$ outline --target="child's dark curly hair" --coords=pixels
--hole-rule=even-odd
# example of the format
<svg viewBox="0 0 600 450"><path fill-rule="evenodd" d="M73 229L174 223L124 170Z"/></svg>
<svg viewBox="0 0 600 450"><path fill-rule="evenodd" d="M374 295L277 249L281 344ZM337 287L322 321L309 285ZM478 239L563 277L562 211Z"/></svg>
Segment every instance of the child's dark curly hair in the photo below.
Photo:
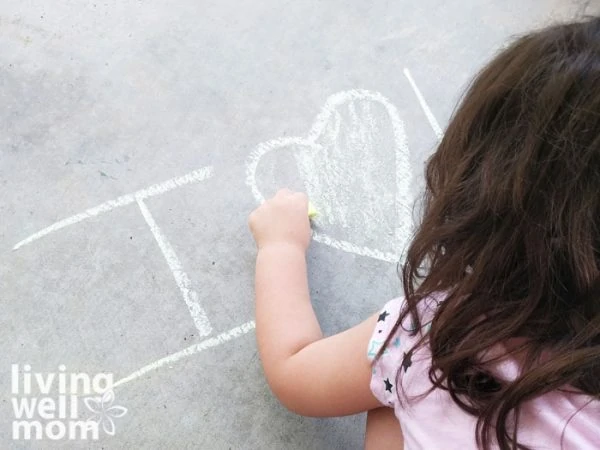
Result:
<svg viewBox="0 0 600 450"><path fill-rule="evenodd" d="M479 446L488 449L494 444L503 449L519 448L517 430L519 407L528 400L552 390L568 387L599 399L600 393L600 17L581 22L554 26L524 36L502 51L475 79L452 119L440 145L427 164L423 219L408 250L402 274L407 305L396 325L409 315L420 325L417 303L433 292L448 291L435 316L430 332L420 343L432 349L431 379L436 388L446 389L460 407L478 418L477 439ZM517 350L526 354L522 375L512 382L494 379L477 357L487 349L513 338L525 338L527 344Z"/></svg>

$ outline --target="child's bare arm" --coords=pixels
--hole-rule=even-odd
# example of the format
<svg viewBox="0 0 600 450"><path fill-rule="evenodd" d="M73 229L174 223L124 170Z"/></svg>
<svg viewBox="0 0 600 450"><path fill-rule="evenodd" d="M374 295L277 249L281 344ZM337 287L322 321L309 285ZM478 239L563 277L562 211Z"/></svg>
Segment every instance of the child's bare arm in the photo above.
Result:
<svg viewBox="0 0 600 450"><path fill-rule="evenodd" d="M256 296L256 310L257 340L262 362L269 378L278 369L281 364L311 343L323 339L321 329L311 304L307 280L305 256L304 250L295 246L282 243L283 244L269 246L259 250L257 255L255 284Z"/></svg>
<svg viewBox="0 0 600 450"><path fill-rule="evenodd" d="M257 242L258 252L256 263L256 318L258 347L267 380L274 393L286 407L300 414L315 416L333 416L350 414L375 408L381 405L372 394L369 387L371 368L366 355L367 344L377 319L375 315L356 327L334 336L324 338L310 301L307 278L305 253L310 241L310 228L307 215L307 199L305 195L281 190L275 198L264 204L251 215L250 226Z"/></svg>

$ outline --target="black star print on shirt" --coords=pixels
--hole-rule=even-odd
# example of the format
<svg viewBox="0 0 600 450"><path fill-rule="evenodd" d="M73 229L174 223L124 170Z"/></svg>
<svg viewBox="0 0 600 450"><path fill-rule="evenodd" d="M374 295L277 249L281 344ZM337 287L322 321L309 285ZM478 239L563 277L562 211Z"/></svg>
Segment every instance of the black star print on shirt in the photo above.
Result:
<svg viewBox="0 0 600 450"><path fill-rule="evenodd" d="M378 318L378 322L383 322L389 314L387 311L384 311L384 312L380 314Z"/></svg>
<svg viewBox="0 0 600 450"><path fill-rule="evenodd" d="M402 368L404 369L405 373L412 364L412 350L407 353L405 351L402 363Z"/></svg>
<svg viewBox="0 0 600 450"><path fill-rule="evenodd" d="M391 392L392 392L392 388L393 386L391 382L390 383L389 378L387 378L384 380L385 386L385 390Z"/></svg>

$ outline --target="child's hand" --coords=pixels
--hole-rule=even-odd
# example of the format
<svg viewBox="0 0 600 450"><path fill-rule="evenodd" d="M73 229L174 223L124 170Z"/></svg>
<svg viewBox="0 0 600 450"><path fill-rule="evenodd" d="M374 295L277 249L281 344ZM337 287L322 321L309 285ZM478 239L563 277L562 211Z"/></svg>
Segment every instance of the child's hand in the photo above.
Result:
<svg viewBox="0 0 600 450"><path fill-rule="evenodd" d="M305 252L310 243L311 233L308 212L308 199L305 193L293 192L287 189L282 189L272 199L268 200L251 213L249 219L249 226L259 249L275 244L284 244L297 246Z"/></svg>

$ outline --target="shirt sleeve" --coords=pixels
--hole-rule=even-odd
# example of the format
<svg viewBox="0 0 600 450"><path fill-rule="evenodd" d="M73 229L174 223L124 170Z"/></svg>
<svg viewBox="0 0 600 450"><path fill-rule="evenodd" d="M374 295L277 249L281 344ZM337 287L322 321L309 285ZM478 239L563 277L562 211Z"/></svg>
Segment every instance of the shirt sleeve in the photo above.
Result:
<svg viewBox="0 0 600 450"><path fill-rule="evenodd" d="M370 360L375 362L372 365L372 373L370 385L371 390L376 398L384 405L390 407L394 407L398 400L396 385L398 370L401 366L404 355L403 334L406 335L401 326L399 328L390 339L386 348L381 356L375 361L375 357L382 347L399 317L402 308L404 304L404 298L397 298L388 302L379 313L378 320L368 345L367 355Z"/></svg>

